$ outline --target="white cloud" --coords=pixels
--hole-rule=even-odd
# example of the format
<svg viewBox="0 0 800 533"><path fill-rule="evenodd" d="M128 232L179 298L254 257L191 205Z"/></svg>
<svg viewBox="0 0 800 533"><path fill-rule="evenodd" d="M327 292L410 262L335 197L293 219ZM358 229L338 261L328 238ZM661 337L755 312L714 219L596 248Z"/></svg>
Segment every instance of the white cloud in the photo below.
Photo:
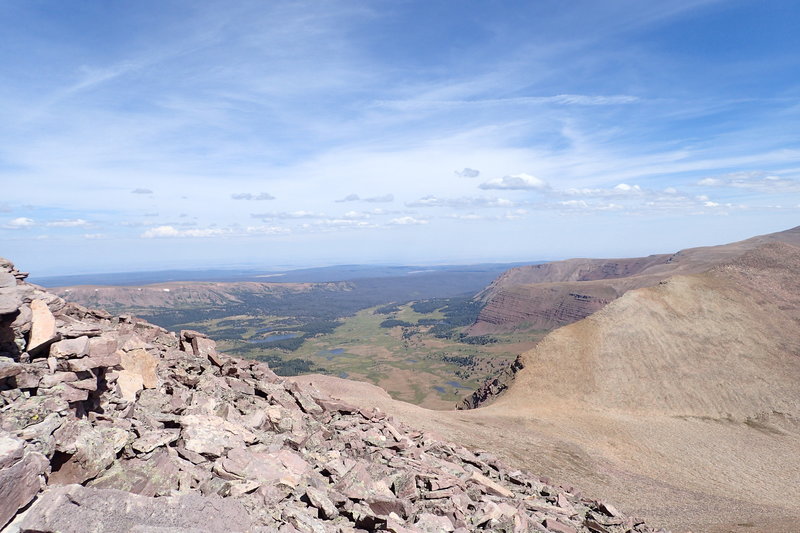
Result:
<svg viewBox="0 0 800 533"><path fill-rule="evenodd" d="M432 195L427 195L413 202L405 203L409 207L441 207L464 208L495 208L504 207L508 208L518 205L511 200L500 198L471 197L451 198L442 198Z"/></svg>
<svg viewBox="0 0 800 533"><path fill-rule="evenodd" d="M425 219L419 219L414 217L408 216L402 216L404 217L395 218L389 221L388 225L421 225L428 224L429 221Z"/></svg>
<svg viewBox="0 0 800 533"><path fill-rule="evenodd" d="M249 234L261 234L268 235L283 234L290 233L291 229L286 227L278 226L249 226L245 228L245 232Z"/></svg>
<svg viewBox="0 0 800 533"><path fill-rule="evenodd" d="M11 220L4 225L3 228L8 229L23 229L32 227L36 225L35 220L27 217L18 217Z"/></svg>
<svg viewBox="0 0 800 533"><path fill-rule="evenodd" d="M462 214L458 213L448 215L448 218L451 218L461 220L485 220L489 218L482 215L477 214L473 213Z"/></svg>
<svg viewBox="0 0 800 533"><path fill-rule="evenodd" d="M625 183L620 183L614 187L614 190L626 193L633 192L641 192L641 189L639 185L634 185L632 186Z"/></svg>
<svg viewBox="0 0 800 533"><path fill-rule="evenodd" d="M365 198L361 201L367 202L374 203L388 203L394 201L394 195L390 193L389 194L372 197Z"/></svg>
<svg viewBox="0 0 800 533"><path fill-rule="evenodd" d="M638 185L631 185L624 183L620 183L611 188L569 188L563 191L554 191L555 194L563 194L567 196L598 197L618 197L638 195L649 194Z"/></svg>
<svg viewBox="0 0 800 533"><path fill-rule="evenodd" d="M257 213L251 214L251 217L264 220L283 219L302 219L323 218L327 216L323 213L316 213L311 211L301 210L289 212L273 212Z"/></svg>
<svg viewBox="0 0 800 533"><path fill-rule="evenodd" d="M82 227L90 225L87 220L81 219L62 219L46 223L46 225L52 227Z"/></svg>
<svg viewBox="0 0 800 533"><path fill-rule="evenodd" d="M455 174L461 177L470 178L474 178L479 176L480 175L480 171L474 169L468 168L464 168L463 170L459 171L455 171Z"/></svg>
<svg viewBox="0 0 800 533"><path fill-rule="evenodd" d="M248 193L236 193L231 195L231 198L235 200L261 201L268 200L273 200L276 198L271 194L263 192L256 194Z"/></svg>
<svg viewBox="0 0 800 533"><path fill-rule="evenodd" d="M612 203L590 203L583 200L569 200L558 202L558 205L563 208L588 211L615 211L624 209L623 205Z"/></svg>
<svg viewBox="0 0 800 533"><path fill-rule="evenodd" d="M388 203L394 201L394 195L390 193L386 194L372 197L361 198L358 194L350 194L341 199L335 201L339 203L359 201L371 203Z"/></svg>
<svg viewBox="0 0 800 533"><path fill-rule="evenodd" d="M348 211L342 215L343 218L348 219L365 219L370 218L371 215L369 213L356 211Z"/></svg>
<svg viewBox="0 0 800 533"><path fill-rule="evenodd" d="M535 190L544 191L549 189L549 185L543 180L537 177L524 173L519 174L509 175L500 178L494 178L479 185L479 188L486 190L492 189L515 190Z"/></svg>
<svg viewBox="0 0 800 533"><path fill-rule="evenodd" d="M361 228L376 227L375 224L362 220L358 220L339 218L333 218L329 219L324 219L316 221L312 224L306 224L307 229L309 226L320 228Z"/></svg>
<svg viewBox="0 0 800 533"><path fill-rule="evenodd" d="M698 181L695 185L707 187L726 187L753 190L768 193L795 192L800 192L800 180L788 178L784 178L764 171L742 171L711 177L704 178Z"/></svg>
<svg viewBox="0 0 800 533"><path fill-rule="evenodd" d="M153 190L146 188L137 188L132 190L131 191L132 194L141 194L143 195L148 194L153 194Z"/></svg>
<svg viewBox="0 0 800 533"><path fill-rule="evenodd" d="M106 238L106 235L101 233L94 233L92 234L85 234L84 233L83 238L91 240L101 239Z"/></svg>
<svg viewBox="0 0 800 533"><path fill-rule="evenodd" d="M541 105L586 106L604 106L632 104L641 101L638 97L627 95L594 95L561 94L549 96L532 96L528 97L451 100L414 99L400 100L385 100L377 101L374 106L400 110L444 109L476 108Z"/></svg>
<svg viewBox="0 0 800 533"><path fill-rule="evenodd" d="M198 229L192 229L180 230L172 226L165 225L152 228L147 230L141 234L141 238L197 238L218 236L229 233L231 231L216 228Z"/></svg>
<svg viewBox="0 0 800 533"><path fill-rule="evenodd" d="M357 194L349 194L341 199L335 201L339 203L346 202L359 201L360 199L359 195Z"/></svg>

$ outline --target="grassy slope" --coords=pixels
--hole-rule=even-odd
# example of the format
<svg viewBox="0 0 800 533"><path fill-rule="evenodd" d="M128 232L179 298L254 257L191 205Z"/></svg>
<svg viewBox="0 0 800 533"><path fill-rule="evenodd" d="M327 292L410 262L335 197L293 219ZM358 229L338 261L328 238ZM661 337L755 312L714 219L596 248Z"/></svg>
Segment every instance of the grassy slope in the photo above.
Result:
<svg viewBox="0 0 800 533"><path fill-rule="evenodd" d="M308 370L377 384L388 391L394 398L434 409L448 409L490 376L494 375L520 353L531 347L534 340L531 336L505 335L498 338L498 344L472 345L435 337L428 332L429 326L383 328L379 324L389 318L416 324L421 319L441 320L444 316L439 309L429 313L418 313L409 305L401 305L398 311L387 314L376 313L376 308L366 309L342 320L340 325L329 334L318 335L306 340L299 349L291 352L270 347L269 343L253 344L246 341L262 337L258 330L271 326L276 334L291 331L291 319L278 317L235 316L181 325L187 328L196 328L207 332L216 339L221 350L247 357L274 357L290 362L284 373L291 374ZM306 367L296 361L309 361L312 366Z"/></svg>

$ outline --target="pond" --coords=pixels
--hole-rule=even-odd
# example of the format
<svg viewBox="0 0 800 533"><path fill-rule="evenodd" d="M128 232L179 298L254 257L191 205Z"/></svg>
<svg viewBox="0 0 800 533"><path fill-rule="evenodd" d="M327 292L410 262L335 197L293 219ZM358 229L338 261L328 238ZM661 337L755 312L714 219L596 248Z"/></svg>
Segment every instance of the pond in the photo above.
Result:
<svg viewBox="0 0 800 533"><path fill-rule="evenodd" d="M271 335L263 339L254 339L245 341L252 344L258 344L275 342L277 341L296 338L302 335L299 333L284 333L286 334Z"/></svg>

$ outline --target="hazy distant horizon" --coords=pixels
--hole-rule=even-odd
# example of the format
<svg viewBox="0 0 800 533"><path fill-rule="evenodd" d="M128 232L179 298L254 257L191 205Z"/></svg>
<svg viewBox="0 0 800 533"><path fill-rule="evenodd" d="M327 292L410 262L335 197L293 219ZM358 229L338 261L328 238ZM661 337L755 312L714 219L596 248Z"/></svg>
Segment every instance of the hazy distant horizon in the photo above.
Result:
<svg viewBox="0 0 800 533"><path fill-rule="evenodd" d="M11 0L0 4L0 27L3 31L0 127L0 255L39 275L252 264L265 265L405 264L525 261L531 258L628 257L733 241L797 226L800 215L800 85L800 4L786 0L766 3L702 0L588 2L307 1L263 2L253 0L89 3Z"/></svg>

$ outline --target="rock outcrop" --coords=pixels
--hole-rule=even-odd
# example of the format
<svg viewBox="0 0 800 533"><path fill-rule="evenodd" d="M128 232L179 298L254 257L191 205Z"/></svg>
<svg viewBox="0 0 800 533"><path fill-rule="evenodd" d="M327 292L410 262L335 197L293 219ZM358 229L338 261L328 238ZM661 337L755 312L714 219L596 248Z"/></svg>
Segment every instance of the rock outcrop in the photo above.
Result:
<svg viewBox="0 0 800 533"><path fill-rule="evenodd" d="M575 259L518 267L508 270L475 297L484 304L477 321L466 331L472 336L521 330L549 331L585 318L631 290L655 285L660 281L674 275L699 273L739 256L762 245L777 242L800 246L800 226L786 231L765 235L726 245L686 249L673 254L661 254L638 258L614 259Z"/></svg>
<svg viewBox="0 0 800 533"><path fill-rule="evenodd" d="M643 522L622 515L610 505L582 497L570 488L552 486L529 474L508 467L488 452L472 451L402 425L376 409L366 410L329 397L315 389L279 378L263 363L218 354L213 341L194 331L171 332L130 316L115 316L68 302L24 281L26 275L0 259L0 527L9 532L238 531L331 532L363 531L422 532L465 531L652 532Z"/></svg>

